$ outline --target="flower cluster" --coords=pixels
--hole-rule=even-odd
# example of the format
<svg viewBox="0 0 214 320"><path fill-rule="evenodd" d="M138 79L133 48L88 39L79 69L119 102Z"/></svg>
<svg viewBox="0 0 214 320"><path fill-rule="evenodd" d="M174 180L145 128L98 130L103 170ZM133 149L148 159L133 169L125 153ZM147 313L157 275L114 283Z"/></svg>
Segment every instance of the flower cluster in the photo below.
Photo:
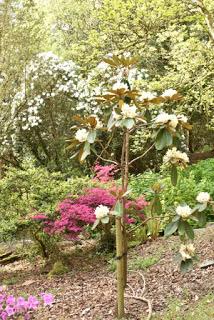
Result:
<svg viewBox="0 0 214 320"><path fill-rule="evenodd" d="M94 181L95 180L97 180L103 183L109 182L109 181L113 180L113 178L116 172L116 165L112 164L111 165L107 165L103 166L97 163L96 163L93 169L93 170L95 173Z"/></svg>
<svg viewBox="0 0 214 320"><path fill-rule="evenodd" d="M116 201L116 198L110 194L107 190L99 188L91 188L93 189L85 190L86 194L78 197L77 199L68 198L59 203L57 210L58 216L55 220L49 218L43 214L38 214L31 218L34 220L40 221L43 225L45 232L51 235L58 234L64 235L68 239L72 240L76 240L87 224L93 224L96 219L96 213L99 215L105 211L109 211L114 205ZM96 209L98 211L95 213Z"/></svg>
<svg viewBox="0 0 214 320"><path fill-rule="evenodd" d="M20 317L24 317L26 320L31 318L31 314L33 310L34 311L42 304L45 306L49 306L53 304L54 300L52 294L46 293L41 293L41 299L37 299L36 297L31 295L26 299L21 296L16 298L15 296L8 294L1 286L0 291L0 319L4 320L15 319Z"/></svg>
<svg viewBox="0 0 214 320"><path fill-rule="evenodd" d="M186 219L190 217L192 213L192 209L187 205L179 205L176 209L176 214L181 217L181 218Z"/></svg>
<svg viewBox="0 0 214 320"><path fill-rule="evenodd" d="M173 131L175 130L179 123L186 123L188 118L183 115L179 115L169 114L165 112L161 112L154 120L155 125L159 127L163 126L167 126L166 125Z"/></svg>
<svg viewBox="0 0 214 320"><path fill-rule="evenodd" d="M136 106L131 106L128 104L124 103L122 106L121 111L121 113L124 119L128 118L132 118L131 119L136 117L137 115L137 110Z"/></svg>
<svg viewBox="0 0 214 320"><path fill-rule="evenodd" d="M16 94L12 103L12 115L14 116L15 124L21 123L22 130L31 130L31 128L39 126L44 120L43 114L48 106L55 104L55 101L61 99L64 95L67 99L78 98L81 93L79 89L79 84L82 79L78 67L71 61L63 61L51 52L45 52L37 55L35 59L29 63L29 64L26 68L25 79L22 85L21 91ZM29 84L29 86L26 85L26 79Z"/></svg>
<svg viewBox="0 0 214 320"><path fill-rule="evenodd" d="M203 204L207 204L210 200L210 194L207 192L201 192L197 195L196 199L199 203Z"/></svg>
<svg viewBox="0 0 214 320"><path fill-rule="evenodd" d="M174 148L168 150L163 158L163 163L167 164L178 165L184 167L185 167L188 162L189 162L189 158L186 153L179 151L176 147L172 147Z"/></svg>
<svg viewBox="0 0 214 320"><path fill-rule="evenodd" d="M145 218L144 210L146 206L150 205L149 204L145 199L143 196L140 197L134 200L128 200L125 205L125 212L126 214L125 219L126 223L130 224L131 223L135 223L135 222L144 220Z"/></svg>
<svg viewBox="0 0 214 320"><path fill-rule="evenodd" d="M76 133L75 135L75 139L82 143L83 142L85 142L87 140L88 136L88 132L84 127L83 129L79 129Z"/></svg>
<svg viewBox="0 0 214 320"><path fill-rule="evenodd" d="M190 259L192 259L195 255L195 248L193 244L191 243L189 244L181 244L179 252L183 261Z"/></svg>
<svg viewBox="0 0 214 320"><path fill-rule="evenodd" d="M93 143L96 136L95 130L100 129L103 127L103 123L102 123L97 115L90 115L87 120L87 118L86 117L85 125L87 128L88 129L84 128L78 129L75 134L75 140L81 143L85 142L88 140L89 143ZM90 134L92 134L94 138L92 139L91 140Z"/></svg>
<svg viewBox="0 0 214 320"><path fill-rule="evenodd" d="M95 213L96 219L101 220L106 217L108 216L110 211L108 207L103 205L99 205L95 210L94 215Z"/></svg>

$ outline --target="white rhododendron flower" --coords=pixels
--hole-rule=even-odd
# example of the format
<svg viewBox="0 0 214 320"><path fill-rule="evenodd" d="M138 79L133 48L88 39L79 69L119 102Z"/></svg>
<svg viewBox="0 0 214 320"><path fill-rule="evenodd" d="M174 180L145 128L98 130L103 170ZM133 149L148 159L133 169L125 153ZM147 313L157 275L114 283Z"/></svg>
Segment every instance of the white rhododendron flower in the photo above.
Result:
<svg viewBox="0 0 214 320"><path fill-rule="evenodd" d="M96 129L101 129L103 126L103 124L101 120L96 116L95 119L96 117Z"/></svg>
<svg viewBox="0 0 214 320"><path fill-rule="evenodd" d="M178 123L178 119L176 115L169 115L169 121L170 119L169 123L170 127L175 128L177 127Z"/></svg>
<svg viewBox="0 0 214 320"><path fill-rule="evenodd" d="M188 118L186 116L182 115L178 115L177 117L179 121L186 123L188 122Z"/></svg>
<svg viewBox="0 0 214 320"><path fill-rule="evenodd" d="M123 89L128 90L128 85L122 82L117 81L119 82L114 83L112 87L113 90Z"/></svg>
<svg viewBox="0 0 214 320"><path fill-rule="evenodd" d="M87 139L88 135L88 131L85 129L80 129L76 132L75 136L76 140L78 140L80 142L85 142Z"/></svg>
<svg viewBox="0 0 214 320"><path fill-rule="evenodd" d="M140 97L140 100L147 100L145 99L150 100L151 100L155 98L157 96L153 93L149 92L143 92Z"/></svg>
<svg viewBox="0 0 214 320"><path fill-rule="evenodd" d="M192 209L187 205L181 205L177 207L176 210L176 214L183 218L187 218L191 216L192 212Z"/></svg>
<svg viewBox="0 0 214 320"><path fill-rule="evenodd" d="M101 71L104 71L109 68L109 64L107 64L107 63L103 61L101 62L97 65L97 69Z"/></svg>
<svg viewBox="0 0 214 320"><path fill-rule="evenodd" d="M168 150L163 158L163 163L179 164L183 164L184 165L188 163L189 162L189 158L187 154L184 152L179 151L176 147L172 147L174 148Z"/></svg>
<svg viewBox="0 0 214 320"><path fill-rule="evenodd" d="M117 113L114 111L113 110L112 115L115 120L117 120L121 119L121 116Z"/></svg>
<svg viewBox="0 0 214 320"><path fill-rule="evenodd" d="M175 95L176 93L177 95L177 91L171 88L166 90L165 90L162 95L162 97L171 97Z"/></svg>
<svg viewBox="0 0 214 320"><path fill-rule="evenodd" d="M206 203L210 201L210 194L207 192L201 192L197 195L196 200L200 203Z"/></svg>
<svg viewBox="0 0 214 320"><path fill-rule="evenodd" d="M186 245L182 244L179 251L180 255L181 254L183 262L184 261L188 259L192 259L193 256L194 258L195 252L195 248L193 244L191 243Z"/></svg>
<svg viewBox="0 0 214 320"><path fill-rule="evenodd" d="M137 110L136 106L129 106L129 105L125 103L125 105L124 103L121 109L122 110L121 112L124 118L135 118L137 114L136 112Z"/></svg>
<svg viewBox="0 0 214 320"><path fill-rule="evenodd" d="M108 215L110 211L108 207L103 205L99 205L95 210L95 213L94 211L96 218L96 219L100 220L108 216Z"/></svg>
<svg viewBox="0 0 214 320"><path fill-rule="evenodd" d="M176 115L171 114L171 115L167 113L163 112L161 113L156 117L154 121L158 125L168 124L171 128L175 129L177 127L178 123L178 117L177 119Z"/></svg>

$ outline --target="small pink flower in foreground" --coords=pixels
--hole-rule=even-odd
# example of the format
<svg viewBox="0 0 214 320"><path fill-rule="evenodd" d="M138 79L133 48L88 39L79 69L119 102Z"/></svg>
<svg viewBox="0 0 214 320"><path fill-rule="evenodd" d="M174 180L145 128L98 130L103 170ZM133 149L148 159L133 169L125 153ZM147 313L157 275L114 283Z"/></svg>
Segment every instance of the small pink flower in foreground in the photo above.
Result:
<svg viewBox="0 0 214 320"><path fill-rule="evenodd" d="M53 304L54 300L53 295L49 293L41 293L41 297L43 298L44 304L46 306L48 306L49 304L49 306Z"/></svg>

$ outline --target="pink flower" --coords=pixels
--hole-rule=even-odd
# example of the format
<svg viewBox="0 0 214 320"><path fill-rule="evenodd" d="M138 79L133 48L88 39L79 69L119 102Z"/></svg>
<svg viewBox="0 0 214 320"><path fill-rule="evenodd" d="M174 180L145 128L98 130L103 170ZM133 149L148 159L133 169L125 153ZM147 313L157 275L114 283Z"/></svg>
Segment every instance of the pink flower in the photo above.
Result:
<svg viewBox="0 0 214 320"><path fill-rule="evenodd" d="M7 297L6 302L8 305L14 305L16 301L14 297L14 296L11 295Z"/></svg>
<svg viewBox="0 0 214 320"><path fill-rule="evenodd" d="M0 313L1 319L2 320L7 320L8 318L7 312L4 311Z"/></svg>
<svg viewBox="0 0 214 320"><path fill-rule="evenodd" d="M41 293L41 297L43 298L44 304L45 306L52 305L54 301L53 295L51 294Z"/></svg>
<svg viewBox="0 0 214 320"><path fill-rule="evenodd" d="M34 310L38 308L39 302L34 296L29 296L27 302L28 309L30 309Z"/></svg>
<svg viewBox="0 0 214 320"><path fill-rule="evenodd" d="M8 305L7 305L5 309L6 312L9 317L15 314L15 309L12 307Z"/></svg>
<svg viewBox="0 0 214 320"><path fill-rule="evenodd" d="M42 214L39 213L35 215L30 219L35 220L45 220L49 218L45 215L41 213Z"/></svg>
<svg viewBox="0 0 214 320"><path fill-rule="evenodd" d="M97 163L96 163L93 169L95 173L95 177L94 180L97 180L103 183L109 182L109 181L113 180L114 174L115 176L117 166L113 164L109 165L103 166Z"/></svg>
<svg viewBox="0 0 214 320"><path fill-rule="evenodd" d="M18 311L20 311L26 309L28 305L28 303L23 297L19 297L17 298L16 307Z"/></svg>

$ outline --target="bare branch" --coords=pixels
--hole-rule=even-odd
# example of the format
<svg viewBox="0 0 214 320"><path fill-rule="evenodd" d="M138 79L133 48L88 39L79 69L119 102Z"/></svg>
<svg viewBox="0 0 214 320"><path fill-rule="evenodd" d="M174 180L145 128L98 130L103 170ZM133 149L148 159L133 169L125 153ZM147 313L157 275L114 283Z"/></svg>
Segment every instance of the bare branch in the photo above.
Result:
<svg viewBox="0 0 214 320"><path fill-rule="evenodd" d="M206 7L203 1L204 0L192 0L193 3L198 7L200 11L203 15L205 19L205 21L207 25L212 42L214 42L214 18L211 13Z"/></svg>
<svg viewBox="0 0 214 320"><path fill-rule="evenodd" d="M118 166L119 166L119 163L116 161L108 159L106 159L99 155L92 149L92 151L97 157L98 158L106 162L114 164Z"/></svg>
<svg viewBox="0 0 214 320"><path fill-rule="evenodd" d="M152 150L155 145L155 143L153 143L150 147L150 148L146 150L143 154L135 158L129 162L129 166L130 165L136 161L144 157L148 152Z"/></svg>
<svg viewBox="0 0 214 320"><path fill-rule="evenodd" d="M146 288L146 283L144 275L140 272L137 271L136 273L140 276L143 282L143 289L140 290L140 293L141 295L138 294L139 290L137 291L135 291L133 287L131 285L127 284L128 288L131 290L132 294L133 295L125 295L126 299L127 298L138 300L144 302L148 305L148 315L147 320L150 320L152 316L152 304L151 300L148 299L144 297L144 295Z"/></svg>

